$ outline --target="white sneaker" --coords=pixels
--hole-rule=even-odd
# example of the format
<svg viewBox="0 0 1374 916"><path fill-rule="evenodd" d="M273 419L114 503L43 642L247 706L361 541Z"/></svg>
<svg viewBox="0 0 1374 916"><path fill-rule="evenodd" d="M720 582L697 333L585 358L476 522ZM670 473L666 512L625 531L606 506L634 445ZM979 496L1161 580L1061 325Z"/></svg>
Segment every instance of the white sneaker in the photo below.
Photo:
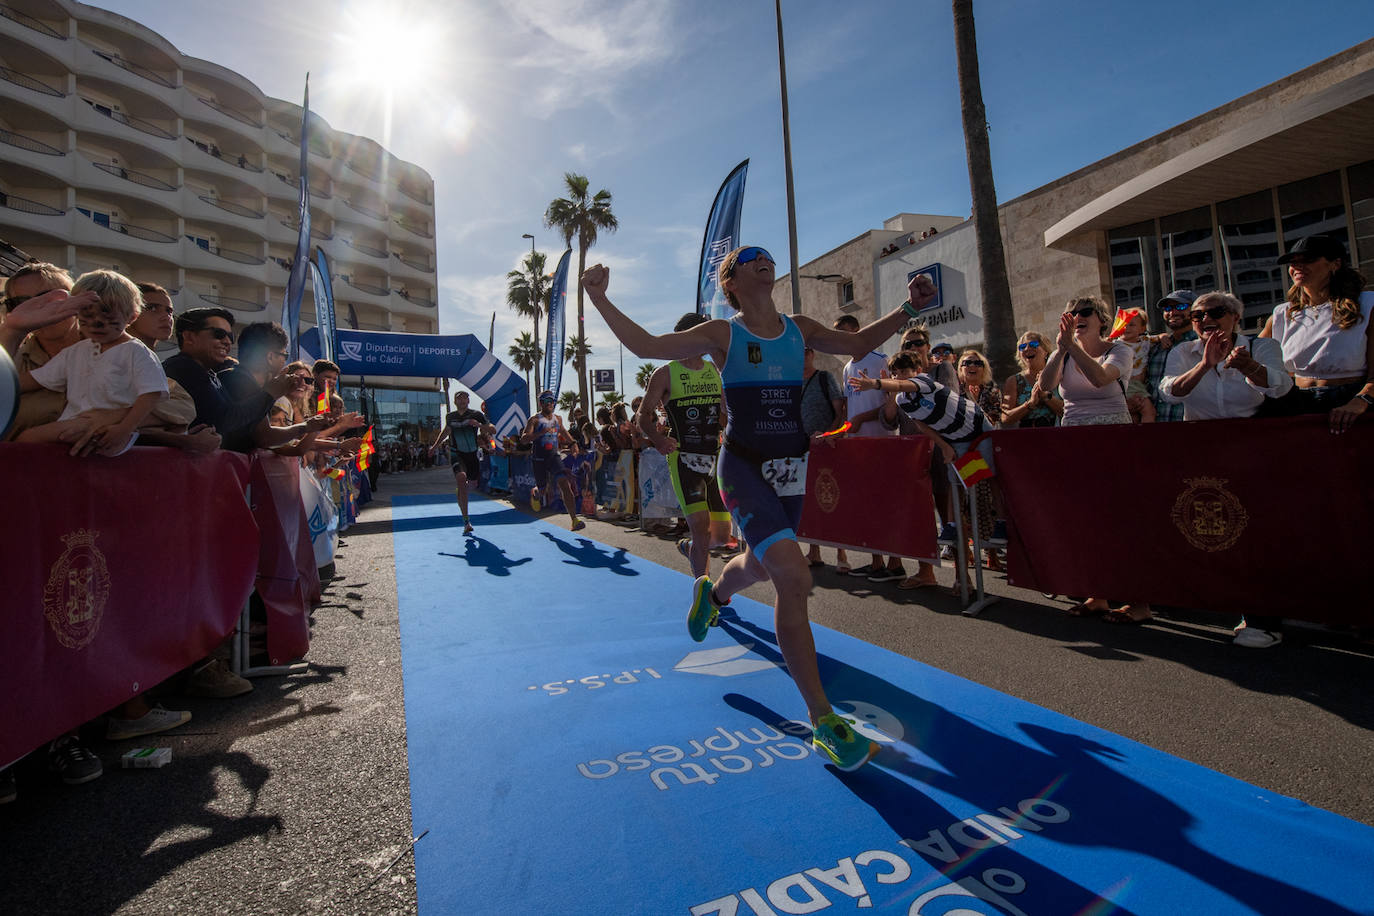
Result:
<svg viewBox="0 0 1374 916"><path fill-rule="evenodd" d="M1238 629L1234 638L1233 643L1238 646L1261 649L1273 647L1282 641L1282 633L1266 630L1251 626L1245 626Z"/></svg>
<svg viewBox="0 0 1374 916"><path fill-rule="evenodd" d="M166 731L183 725L193 717L190 711L168 710L160 706L154 706L142 717L131 720L113 717L108 720L106 732L107 741L122 740Z"/></svg>
<svg viewBox="0 0 1374 916"><path fill-rule="evenodd" d="M251 691L253 687L252 683L232 672L223 660L214 659L193 672L183 692L186 696L225 698L235 697Z"/></svg>

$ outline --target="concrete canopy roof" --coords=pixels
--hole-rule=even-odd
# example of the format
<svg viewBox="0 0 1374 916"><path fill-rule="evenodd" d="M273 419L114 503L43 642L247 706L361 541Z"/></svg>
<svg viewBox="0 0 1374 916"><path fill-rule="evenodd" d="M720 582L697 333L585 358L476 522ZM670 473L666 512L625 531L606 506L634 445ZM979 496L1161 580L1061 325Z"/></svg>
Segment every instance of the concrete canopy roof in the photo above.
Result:
<svg viewBox="0 0 1374 916"><path fill-rule="evenodd" d="M1279 107L1184 152L1097 197L1045 230L1045 247L1056 247L1070 238L1092 230L1106 230L1180 212L1365 161L1374 156L1374 69Z"/></svg>

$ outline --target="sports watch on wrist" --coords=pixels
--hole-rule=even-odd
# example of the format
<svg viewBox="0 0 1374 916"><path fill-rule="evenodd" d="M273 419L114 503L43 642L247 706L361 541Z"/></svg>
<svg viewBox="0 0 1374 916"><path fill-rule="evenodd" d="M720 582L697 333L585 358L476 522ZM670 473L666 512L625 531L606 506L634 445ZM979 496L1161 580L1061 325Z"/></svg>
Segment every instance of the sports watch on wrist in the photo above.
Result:
<svg viewBox="0 0 1374 916"><path fill-rule="evenodd" d="M919 318L919 313L908 299L901 304L902 310L909 316L913 318Z"/></svg>
<svg viewBox="0 0 1374 916"><path fill-rule="evenodd" d="M1374 407L1374 397L1361 393L1357 393L1355 397L1365 402L1369 407Z"/></svg>

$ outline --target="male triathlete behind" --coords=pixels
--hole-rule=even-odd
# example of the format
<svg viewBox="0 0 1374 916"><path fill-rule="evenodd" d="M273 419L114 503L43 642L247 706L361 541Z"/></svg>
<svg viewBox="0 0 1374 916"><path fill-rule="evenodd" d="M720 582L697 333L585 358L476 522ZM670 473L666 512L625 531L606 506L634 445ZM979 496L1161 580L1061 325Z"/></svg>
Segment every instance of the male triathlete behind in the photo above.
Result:
<svg viewBox="0 0 1374 916"><path fill-rule="evenodd" d="M429 450L431 456L440 448L446 439L451 440L451 465L455 483L457 501L464 520L464 534L472 533L473 529L468 512L468 487L480 481L480 465L478 459L477 435L493 435L495 430L483 413L469 409L470 398L468 392L458 392L454 397L455 410L448 412L444 429Z"/></svg>
<svg viewBox="0 0 1374 916"><path fill-rule="evenodd" d="M716 367L699 356L665 364L652 373L636 421L654 446L666 456L675 494L688 525L690 537L678 540L678 550L689 560L694 576L701 577L709 572L710 548L725 543L730 533L729 516L722 499L715 474L724 398L721 379ZM710 319L696 313L688 313L679 320L673 330L681 332ZM670 434L667 438L659 433L655 409L662 403L666 410Z"/></svg>
<svg viewBox="0 0 1374 916"><path fill-rule="evenodd" d="M572 441L554 410L556 398L551 391L545 390L539 396L540 413L531 417L521 437L522 441L531 443L533 447L531 455L533 473L536 485L530 489L531 509L537 513L551 500L550 484L556 482L565 507L569 513L572 531L584 529L586 524L576 516L576 501L567 469L563 465L560 447L572 445Z"/></svg>
<svg viewBox="0 0 1374 916"><path fill-rule="evenodd" d="M858 769L878 750L877 745L855 732L852 723L833 712L822 685L807 610L812 574L795 537L804 499L806 451L810 441L802 429L800 411L804 348L860 358L889 337L936 296L929 276L917 275L908 283L909 303L854 333L827 328L805 315L780 315L772 303L775 263L764 248L746 247L730 252L718 268L718 284L737 313L731 320L712 320L684 331L653 336L626 316L605 296L610 272L598 263L582 274L583 287L611 329L630 351L641 358L684 359L704 355L721 367L729 414L725 446L718 459L718 476L725 502L741 530L748 549L728 562L714 588L706 576L698 578L688 619L689 634L697 641L704 639L720 608L735 593L766 578L776 586L775 634L789 673L804 699L813 728L813 745L841 770Z"/></svg>

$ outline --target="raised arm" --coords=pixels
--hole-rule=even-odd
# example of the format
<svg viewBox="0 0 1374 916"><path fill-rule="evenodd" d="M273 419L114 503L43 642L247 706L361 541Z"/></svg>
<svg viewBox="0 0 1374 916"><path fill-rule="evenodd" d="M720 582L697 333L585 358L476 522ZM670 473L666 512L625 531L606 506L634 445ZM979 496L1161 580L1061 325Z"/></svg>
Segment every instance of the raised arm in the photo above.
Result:
<svg viewBox="0 0 1374 916"><path fill-rule="evenodd" d="M818 351L860 359L875 349L904 326L909 319L916 317L920 309L935 299L936 291L930 277L919 273L908 282L908 298L901 307L861 328L854 333L827 327L806 316L795 316L794 320L802 331L807 344Z"/></svg>
<svg viewBox="0 0 1374 916"><path fill-rule="evenodd" d="M621 312L608 298L609 269L596 263L582 275L583 288L613 333L632 353L642 358L670 360L706 356L718 365L723 363L729 346L729 324L721 320L712 320L681 332L672 332L660 335L651 334Z"/></svg>

